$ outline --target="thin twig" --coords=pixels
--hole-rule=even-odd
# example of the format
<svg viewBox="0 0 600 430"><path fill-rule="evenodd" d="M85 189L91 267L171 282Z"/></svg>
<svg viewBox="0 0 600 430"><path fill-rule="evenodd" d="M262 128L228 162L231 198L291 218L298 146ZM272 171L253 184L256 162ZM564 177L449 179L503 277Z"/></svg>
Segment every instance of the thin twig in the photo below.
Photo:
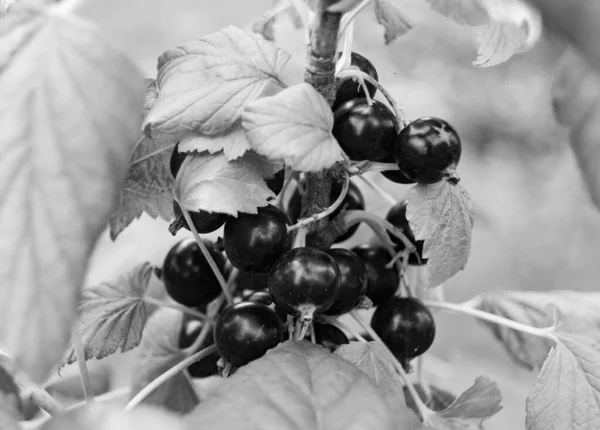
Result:
<svg viewBox="0 0 600 430"><path fill-rule="evenodd" d="M368 343L368 341L359 333L352 330L349 326L342 322L336 317L322 316L327 323L341 330L346 332L355 337L361 342Z"/></svg>
<svg viewBox="0 0 600 430"><path fill-rule="evenodd" d="M397 204L398 200L393 197L393 196L383 189L369 177L362 175L358 177L362 180L379 195L389 204L393 206Z"/></svg>
<svg viewBox="0 0 600 430"><path fill-rule="evenodd" d="M354 26L352 22L344 32L344 41L343 48L341 56L338 60L336 67L335 73L337 74L351 65L351 58L353 38L353 34Z"/></svg>
<svg viewBox="0 0 600 430"><path fill-rule="evenodd" d="M81 382L84 394L85 401L88 403L94 403L94 398L93 391L86 362L84 348L82 342L81 336L78 328L78 324L76 323L72 331L72 336L73 344L77 359L80 375Z"/></svg>
<svg viewBox="0 0 600 430"><path fill-rule="evenodd" d="M184 313L195 317L202 321L207 321L208 317L203 313L178 303L170 302L163 301L149 296L144 296L143 299L146 302L160 307L164 307L173 309L178 310Z"/></svg>
<svg viewBox="0 0 600 430"><path fill-rule="evenodd" d="M363 0L360 4L350 11L345 14L342 18L340 25L340 34L342 34L351 23L353 23L356 17L372 0Z"/></svg>

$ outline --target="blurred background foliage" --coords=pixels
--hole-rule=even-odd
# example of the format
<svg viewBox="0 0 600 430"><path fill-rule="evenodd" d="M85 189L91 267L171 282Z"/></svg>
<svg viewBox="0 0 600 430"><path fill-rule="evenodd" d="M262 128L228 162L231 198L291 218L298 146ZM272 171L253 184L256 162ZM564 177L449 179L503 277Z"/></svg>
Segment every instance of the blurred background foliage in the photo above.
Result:
<svg viewBox="0 0 600 430"><path fill-rule="evenodd" d="M463 139L463 156L460 167L463 184L471 194L477 211L471 256L468 267L445 285L446 297L452 301L464 301L483 291L510 290L595 289L600 272L597 256L600 249L600 217L587 196L568 145L568 134L552 117L551 86L556 64L564 48L563 43L547 34L531 52L520 55L497 67L480 69L471 65L477 54L477 29L459 26L432 11L424 0L394 0L416 26L414 30L388 47L383 44L383 29L378 26L370 9L360 16L356 24L354 50L368 57L378 69L381 81L398 101L409 119L425 116L440 116L453 123ZM87 2L83 14L101 26L108 37L129 54L149 77L155 77L156 58L166 49L180 45L231 24L247 29L269 6L272 0L194 0L106 0ZM497 382L503 395L504 410L487 423L486 429L524 429L525 399L535 376L514 366L502 349L482 327L466 317L436 314L439 329L432 353L443 361L433 360L437 375L433 378L444 387L457 391L467 388L479 374L486 374ZM91 266L89 283L105 280L141 261L148 260L160 265L170 246L188 232L181 232L175 239L167 232L167 223L144 216L127 230L113 244L106 233L100 241ZM112 389L129 383L131 365L135 363L134 351L92 364L95 371L110 370ZM293 55L294 64L300 68L304 60L302 31L292 30L290 21L283 19L275 28L280 44ZM360 182L370 211L384 215L389 206ZM376 174L379 184L400 200L409 188L390 183ZM370 240L371 234L365 226L347 245ZM159 295L162 287L156 282L153 287Z"/></svg>

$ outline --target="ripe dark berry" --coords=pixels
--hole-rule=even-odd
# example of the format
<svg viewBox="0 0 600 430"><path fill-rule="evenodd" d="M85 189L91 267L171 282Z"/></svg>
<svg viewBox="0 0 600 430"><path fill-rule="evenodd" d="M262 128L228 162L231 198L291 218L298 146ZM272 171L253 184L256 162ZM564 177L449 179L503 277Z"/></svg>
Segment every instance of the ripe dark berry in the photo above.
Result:
<svg viewBox="0 0 600 430"><path fill-rule="evenodd" d="M270 349L276 346L283 338L283 331L281 323L274 310L262 304L247 302L243 302L236 305L226 308L217 318L214 330L214 339L219 353L222 359L234 367L240 367L262 356Z"/></svg>
<svg viewBox="0 0 600 430"><path fill-rule="evenodd" d="M358 82L356 82L352 79L348 79L343 81L343 82L338 89L332 108L334 111L345 102L353 99L366 97L364 90ZM378 80L378 74L373 64L367 59L361 55L355 52L351 52L351 65L359 68L363 72ZM365 83L371 97L374 97L378 89L373 85L365 81Z"/></svg>
<svg viewBox="0 0 600 430"><path fill-rule="evenodd" d="M394 114L382 103L375 100L371 104L364 98L347 101L336 110L334 116L334 126L332 132L341 147L352 160L358 161L362 160L383 161L390 158L393 154L393 146L399 131Z"/></svg>
<svg viewBox="0 0 600 430"><path fill-rule="evenodd" d="M241 270L238 274L236 282L238 290L245 290L260 291L268 289L268 285L269 277L268 273L266 274L253 274L242 271Z"/></svg>
<svg viewBox="0 0 600 430"><path fill-rule="evenodd" d="M177 302L190 307L199 307L210 302L219 296L222 288L201 251L199 246L193 239L189 238L181 241L174 245L165 258L162 270L162 277L168 294ZM225 263L222 255L214 251L212 241L203 240L219 269L223 273Z"/></svg>
<svg viewBox="0 0 600 430"><path fill-rule="evenodd" d="M218 365L219 355L216 351L187 367L191 376L195 378L203 378L218 374ZM183 349L191 347L199 335L204 325L202 321L185 316L180 333L179 343L179 347ZM212 329L204 340L199 346L196 352L214 344Z"/></svg>
<svg viewBox="0 0 600 430"><path fill-rule="evenodd" d="M366 295L372 302L375 307L391 299L395 294L399 285L399 279L395 270L384 267L393 259L385 248L380 246L363 245L350 249L364 262L367 273L367 290Z"/></svg>
<svg viewBox="0 0 600 430"><path fill-rule="evenodd" d="M179 170L182 164L188 155L188 153L184 152L179 152L178 147L180 142L178 142L173 149L170 160L170 170L173 176L176 177Z"/></svg>
<svg viewBox="0 0 600 430"><path fill-rule="evenodd" d="M424 259L422 255L424 241L416 241L415 237L409 225L406 215L406 211L408 203L406 199L395 204L388 212L385 219L403 232L411 242L416 246L418 255L414 253L410 253L408 263L412 265L423 265L427 263L427 259ZM390 238L395 245L398 252L402 251L405 247L404 243L398 238L390 234L389 235Z"/></svg>
<svg viewBox="0 0 600 430"><path fill-rule="evenodd" d="M343 332L333 325L325 323L312 323L315 331L315 339L316 343L330 350L330 352L334 352L340 345L349 343L347 336ZM306 338L310 340L310 331Z"/></svg>
<svg viewBox="0 0 600 430"><path fill-rule="evenodd" d="M365 202L361 190L352 182L350 182L347 194L342 203L329 217L330 220L334 219L342 210L365 210ZM297 188L288 203L287 212L292 223L296 223L300 217L302 197ZM336 238L335 243L340 243L350 238L359 228L359 224L355 224L348 229L345 233ZM330 193L330 202L332 203L336 200L340 193L343 185L337 182L333 182Z"/></svg>
<svg viewBox="0 0 600 430"><path fill-rule="evenodd" d="M289 222L287 216L275 206L269 205L258 209L258 214L239 213L237 218L230 217L225 224L223 240L225 251L231 263L240 270L252 273L265 273L269 272L278 258L291 247L291 243L287 229Z"/></svg>
<svg viewBox="0 0 600 430"><path fill-rule="evenodd" d="M325 252L313 248L299 247L286 252L276 263L271 272L269 282L269 289L277 307L289 314L298 317L307 322L312 320L313 315L321 314L329 308L335 301L339 293L340 271L334 259Z"/></svg>
<svg viewBox="0 0 600 430"><path fill-rule="evenodd" d="M426 352L432 344L435 337L435 323L432 315L428 308L419 300L415 298L396 297L391 301L379 307L372 316L371 326L398 359L403 361L412 359Z"/></svg>
<svg viewBox="0 0 600 430"><path fill-rule="evenodd" d="M283 187L285 179L285 169L281 169L270 179L265 180L268 187L275 195L279 195Z"/></svg>
<svg viewBox="0 0 600 430"><path fill-rule="evenodd" d="M367 288L367 274L366 267L362 260L354 253L346 249L337 248L326 252L333 257L340 271L340 289L338 297L331 307L324 313L327 315L341 315L349 312L358 306L366 294Z"/></svg>
<svg viewBox="0 0 600 430"><path fill-rule="evenodd" d="M461 141L455 129L442 119L430 117L415 120L406 126L400 133L394 143L394 153L396 162L401 171L409 178L421 184L430 184L438 182L445 178L456 178L455 168L461 158Z"/></svg>
<svg viewBox="0 0 600 430"><path fill-rule="evenodd" d="M220 228L226 221L229 215L215 212L202 211L189 211L190 216L197 231L202 234L205 234L213 232ZM183 219L181 226L190 231L189 227L185 221L180 205L174 200L173 205L174 214L177 219Z"/></svg>
<svg viewBox="0 0 600 430"><path fill-rule="evenodd" d="M395 183L404 184L412 184L416 182L405 175L399 170L387 170L380 173L387 179ZM390 163L395 163L395 157L393 156L383 162Z"/></svg>

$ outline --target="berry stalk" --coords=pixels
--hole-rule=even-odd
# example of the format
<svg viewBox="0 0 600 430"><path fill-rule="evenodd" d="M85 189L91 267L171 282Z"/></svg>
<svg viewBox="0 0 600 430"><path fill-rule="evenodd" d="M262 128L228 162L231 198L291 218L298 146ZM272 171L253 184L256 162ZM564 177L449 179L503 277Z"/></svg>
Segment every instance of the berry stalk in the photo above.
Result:
<svg viewBox="0 0 600 430"><path fill-rule="evenodd" d="M94 403L94 398L93 391L86 363L85 356L84 348L82 342L81 335L78 328L78 324L76 323L72 331L72 339L77 359L80 375L81 382L84 394L85 401L88 403Z"/></svg>

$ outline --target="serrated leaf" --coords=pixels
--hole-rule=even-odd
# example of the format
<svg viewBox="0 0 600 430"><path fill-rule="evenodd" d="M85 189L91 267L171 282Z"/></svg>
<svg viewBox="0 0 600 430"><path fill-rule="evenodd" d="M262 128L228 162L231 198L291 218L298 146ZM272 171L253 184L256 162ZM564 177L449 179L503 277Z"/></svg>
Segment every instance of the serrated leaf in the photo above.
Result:
<svg viewBox="0 0 600 430"><path fill-rule="evenodd" d="M395 41L399 37L403 36L411 30L412 26L402 12L393 4L388 0L374 0L374 9L377 22L384 27L384 36L385 44L388 45Z"/></svg>
<svg viewBox="0 0 600 430"><path fill-rule="evenodd" d="M589 194L595 205L600 209L600 171L598 167L600 163L600 148L597 144L597 138L600 134L600 106L597 102L600 98L600 76L597 70L590 65L587 60L573 50L569 50L563 55L553 86L553 104L556 117L561 124L571 127L570 144L580 169Z"/></svg>
<svg viewBox="0 0 600 430"><path fill-rule="evenodd" d="M178 345L184 314L180 311L167 308L161 308L150 317L144 331L139 348L139 358L133 371L132 380L131 399L151 382L166 371L188 357ZM199 403L199 399L189 379L185 373L179 373L154 390L143 402L148 405L161 406L172 412L183 414L188 413Z"/></svg>
<svg viewBox="0 0 600 430"><path fill-rule="evenodd" d="M144 118L152 108L158 96L158 90L157 83L155 79L148 78L144 80L146 90L144 95L143 106L143 116Z"/></svg>
<svg viewBox="0 0 600 430"><path fill-rule="evenodd" d="M242 156L251 148L241 123L238 123L230 129L220 134L210 136L206 135L199 135L195 134L186 136L180 141L178 148L180 152L201 152L208 151L211 155L222 151L228 160L233 160Z"/></svg>
<svg viewBox="0 0 600 430"><path fill-rule="evenodd" d="M273 6L264 13L257 21L253 23L252 28L253 31L262 35L267 40L274 41L274 31L273 27L277 19L285 15L289 15L295 28L301 28L303 24L302 19L289 0L276 0Z"/></svg>
<svg viewBox="0 0 600 430"><path fill-rule="evenodd" d="M4 367L0 365L0 424L2 424L2 420L1 416L4 414L15 420L19 420L22 419L23 409L23 405L20 396L19 389L13 377ZM0 428L5 429L1 425Z"/></svg>
<svg viewBox="0 0 600 430"><path fill-rule="evenodd" d="M502 409L501 402L501 394L495 383L486 377L481 376L476 378L474 384L460 395L448 408L431 416L429 422L415 428L420 429L453 430L461 429L466 430L478 430L482 428L482 423L491 417Z"/></svg>
<svg viewBox="0 0 600 430"><path fill-rule="evenodd" d="M143 126L146 134L158 139L174 142L191 133L211 135L221 133L229 129L240 117L245 105L258 97L269 82L278 83L278 74L282 66L289 60L290 56L271 42L266 41L258 35L247 33L233 26L228 27L175 49L168 50L159 58L158 75L157 79L159 95Z"/></svg>
<svg viewBox="0 0 600 430"><path fill-rule="evenodd" d="M226 213L236 217L239 212L257 214L257 208L266 206L268 199L275 196L265 183L263 173L258 169L265 163L257 164L258 158L251 155L244 156L235 160L228 160L224 154L211 155L206 153L198 154L192 153L186 159L182 165L175 181L174 193L182 208L189 210Z"/></svg>
<svg viewBox="0 0 600 430"><path fill-rule="evenodd" d="M406 406L406 402L403 390L403 384L389 355L381 344L374 342L350 342L349 344L343 345L336 349L335 354L345 359L367 374L377 385L383 393L390 409L395 410L402 421L397 424L402 428L415 425L418 421L417 416Z"/></svg>
<svg viewBox="0 0 600 430"><path fill-rule="evenodd" d="M43 380L59 359L66 346L89 256L112 211L125 176L128 158L138 136L143 93L143 79L136 67L121 53L104 41L103 34L90 23L64 15L19 7L0 17L0 127L3 131L0 135L0 185L0 235L2 239L0 254L0 342L36 382Z"/></svg>
<svg viewBox="0 0 600 430"><path fill-rule="evenodd" d="M428 384L428 392L426 392L422 385L415 382L414 387L420 397L427 407L435 411L441 411L449 407L456 399L455 395L434 385ZM416 413L418 413L418 409L413 398L405 385L404 392L407 406Z"/></svg>
<svg viewBox="0 0 600 430"><path fill-rule="evenodd" d="M593 340L575 335L557 332L559 340L548 356L527 398L527 430L553 430L566 429L579 430L600 428L600 368L598 364L600 360L600 345Z"/></svg>
<svg viewBox="0 0 600 430"><path fill-rule="evenodd" d="M78 310L79 318L78 327L81 337L86 360L94 358L100 359L112 354L119 349L123 352L130 350L139 345L146 320L146 307L143 299L154 269L150 263L142 263L113 280L83 289L82 298ZM77 359L72 343L61 361L61 366L74 363Z"/></svg>
<svg viewBox="0 0 600 430"><path fill-rule="evenodd" d="M287 88L274 96L260 99L246 106L242 118L242 123L247 132L247 136L254 151L270 159L281 159L293 169L306 172L317 171L333 166L341 157L341 149L332 134L333 122L333 114L325 98L309 84L304 83Z"/></svg>
<svg viewBox="0 0 600 430"><path fill-rule="evenodd" d="M397 430L396 418L386 404L383 394L367 375L348 362L320 347L304 341L292 342L288 341L271 350L263 357L241 368L214 390L206 401L184 418L186 430L202 428L249 430L259 428L263 430L295 430L300 429L323 430Z"/></svg>
<svg viewBox="0 0 600 430"><path fill-rule="evenodd" d="M466 190L459 185L454 185L446 181L442 181L435 184L427 185L416 185L409 191L408 196L407 218L416 240L424 240L423 257L429 259L426 267L427 283L428 287L437 287L465 268L470 254L473 219L473 209L470 197Z"/></svg>
<svg viewBox="0 0 600 430"><path fill-rule="evenodd" d="M461 25L466 25L475 26L487 24L489 21L489 16L486 10L479 0L427 0L433 9Z"/></svg>
<svg viewBox="0 0 600 430"><path fill-rule="evenodd" d="M477 309L507 318L537 328L550 327L553 323L553 314L548 312L553 308L560 310L562 330L574 333L587 333L590 337L600 340L600 293L586 293L570 291L556 291L538 292L518 291L487 292L477 297L474 302ZM509 355L519 364L530 370L540 369L554 343L550 340L525 334L496 324L483 323L490 329L505 348Z"/></svg>
<svg viewBox="0 0 600 430"><path fill-rule="evenodd" d="M153 430L183 430L183 425L180 418L165 411L145 406L141 406L131 411L125 412L121 407L99 403L94 403L69 410L64 413L52 418L43 425L40 430L130 430L134 429Z"/></svg>
<svg viewBox="0 0 600 430"><path fill-rule="evenodd" d="M165 144L143 136L138 142L131 155L126 181L121 190L118 206L110 219L110 235L113 240L134 220L140 218L143 212L155 219L159 217L165 220L169 220L173 218L172 202L173 198L172 190L174 181L170 171L170 161L171 153L175 145L173 143Z"/></svg>

